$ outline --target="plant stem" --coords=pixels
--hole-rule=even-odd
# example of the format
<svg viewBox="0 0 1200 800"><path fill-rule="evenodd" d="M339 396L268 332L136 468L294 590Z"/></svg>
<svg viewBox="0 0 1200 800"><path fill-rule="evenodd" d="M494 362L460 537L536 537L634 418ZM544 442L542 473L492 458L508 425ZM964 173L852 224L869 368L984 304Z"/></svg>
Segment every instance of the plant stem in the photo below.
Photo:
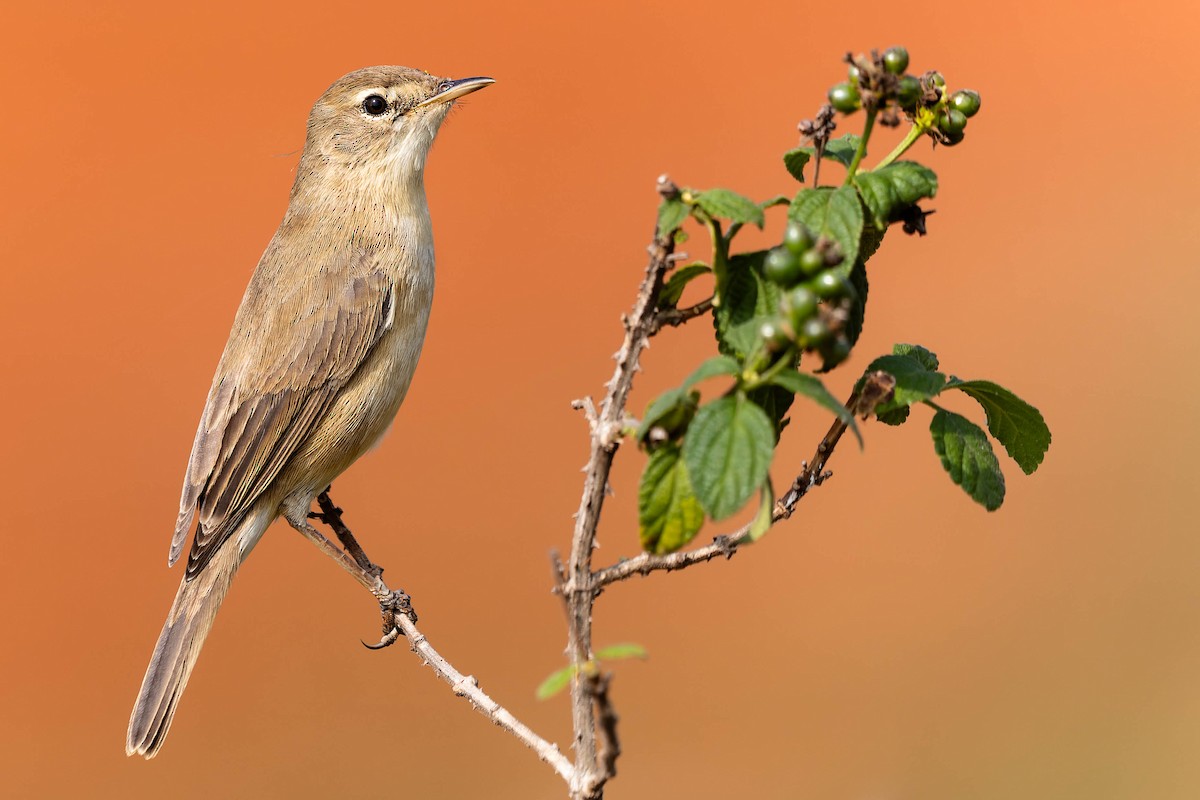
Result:
<svg viewBox="0 0 1200 800"><path fill-rule="evenodd" d="M794 351L794 347L789 347L787 351L770 367L755 379L746 383L742 388L748 392L769 384L773 378L785 369L794 367L793 355Z"/></svg>
<svg viewBox="0 0 1200 800"><path fill-rule="evenodd" d="M903 140L898 144L896 148L878 163L872 170L876 170L889 165L906 152L924 133L926 129L918 124L914 124Z"/></svg>
<svg viewBox="0 0 1200 800"><path fill-rule="evenodd" d="M853 179L862 160L865 155L868 142L871 135L877 114L877 108L868 108L866 111L866 119L862 135L852 161L847 170L847 174L843 185L848 186L852 184Z"/></svg>

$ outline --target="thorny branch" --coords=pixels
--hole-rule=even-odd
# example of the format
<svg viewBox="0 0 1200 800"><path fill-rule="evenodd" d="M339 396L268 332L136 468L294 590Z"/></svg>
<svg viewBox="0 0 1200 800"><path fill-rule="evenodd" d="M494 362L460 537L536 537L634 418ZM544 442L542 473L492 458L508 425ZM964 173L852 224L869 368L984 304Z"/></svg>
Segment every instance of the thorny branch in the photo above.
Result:
<svg viewBox="0 0 1200 800"><path fill-rule="evenodd" d="M461 673L435 650L418 628L408 594L389 589L382 579L382 569L371 562L341 518L342 512L324 491L317 499L321 512L308 515L330 526L346 549L339 548L304 519L288 519L291 524L372 593L383 610L384 636L372 649L382 649L405 636L412 651L475 710L528 746L567 783L572 800L601 800L606 782L616 775L616 763L621 751L617 729L619 719L609 696L612 674L601 674L595 667L591 633L593 604L605 586L639 575L682 569L720 557L730 558L745 543L750 526L717 537L707 546L665 555L645 554L593 571L592 554L612 463L622 439L626 405L642 351L661 328L679 325L712 309L712 298L683 309L657 310L664 277L675 262L672 237L656 237L649 249L650 260L631 313L623 318L625 339L614 357L617 363L598 410L590 397L576 400L573 406L584 411L589 425L591 447L568 560L565 565L556 552L551 554L555 594L562 599L569 627L568 653L575 668L571 691L575 760L573 765L554 744L540 737L480 689L476 678ZM833 474L824 469L848 424L839 418L830 428L813 456L773 508L772 523L789 518L804 495ZM845 404L852 415L875 406L886 374L873 374ZM659 193L666 196L679 191L665 175L659 179Z"/></svg>
<svg viewBox="0 0 1200 800"><path fill-rule="evenodd" d="M597 591L593 584L592 559L597 527L607 490L610 468L620 442L627 398L639 365L640 354L656 327L657 303L664 276L672 264L674 241L670 235L656 237L649 249L650 258L631 313L624 318L625 338L615 357L616 366L598 410L587 400L576 404L588 413L591 444L580 505L576 515L571 549L566 568L566 579L561 589L567 605L569 634L567 651L577 672L571 686L571 696L577 781L570 787L573 800L594 800L603 796L603 786L611 776L606 769L615 758L615 754L600 763L597 758L596 711L598 700L595 683L585 678L583 667L592 660L592 610ZM661 176L658 189L664 196L679 191L666 176Z"/></svg>

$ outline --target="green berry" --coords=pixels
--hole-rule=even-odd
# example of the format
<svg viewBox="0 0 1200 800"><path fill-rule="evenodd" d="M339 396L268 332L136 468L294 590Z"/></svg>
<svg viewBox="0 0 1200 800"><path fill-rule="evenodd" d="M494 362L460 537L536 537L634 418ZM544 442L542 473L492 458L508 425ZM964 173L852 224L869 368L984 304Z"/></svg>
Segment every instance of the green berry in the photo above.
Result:
<svg viewBox="0 0 1200 800"><path fill-rule="evenodd" d="M796 283L801 276L801 268L800 259L788 249L783 247L777 247L769 251L764 262L764 272L767 279L781 286L790 286Z"/></svg>
<svg viewBox="0 0 1200 800"><path fill-rule="evenodd" d="M949 99L950 107L960 112L967 118L973 117L979 111L981 103L981 99L979 94L972 90L967 89L955 92Z"/></svg>
<svg viewBox="0 0 1200 800"><path fill-rule="evenodd" d="M889 72L895 75L901 75L907 70L909 63L909 55L907 50L903 47L896 46L886 50L883 55L883 60L885 68Z"/></svg>
<svg viewBox="0 0 1200 800"><path fill-rule="evenodd" d="M787 346L791 340L791 332L786 328L783 319L777 319L764 322L760 328L760 333L769 351L776 352Z"/></svg>
<svg viewBox="0 0 1200 800"><path fill-rule="evenodd" d="M937 124L940 131L948 136L956 136L962 133L966 126L967 122L966 114L954 108L948 108L939 113L937 120Z"/></svg>
<svg viewBox="0 0 1200 800"><path fill-rule="evenodd" d="M811 347L819 345L829 337L830 333L828 325L819 318L813 317L806 321L801 330L801 340L806 346Z"/></svg>
<svg viewBox="0 0 1200 800"><path fill-rule="evenodd" d="M900 107L907 111L914 111L921 97L922 93L920 82L916 77L905 75L899 79L897 89L897 100Z"/></svg>
<svg viewBox="0 0 1200 800"><path fill-rule="evenodd" d="M815 313L817 309L818 299L815 293L806 286L802 285L794 288L785 296L785 303L794 329L800 329L806 320L810 319Z"/></svg>
<svg viewBox="0 0 1200 800"><path fill-rule="evenodd" d="M945 77L939 72L932 72L927 74L930 84L940 89L944 89L946 85Z"/></svg>
<svg viewBox="0 0 1200 800"><path fill-rule="evenodd" d="M844 82L836 85L829 90L828 97L830 103L836 110L846 114L852 113L861 107L861 99L856 85Z"/></svg>
<svg viewBox="0 0 1200 800"><path fill-rule="evenodd" d="M942 144L949 146L954 146L961 142L965 136L965 132L960 130L956 133L949 134L943 134Z"/></svg>
<svg viewBox="0 0 1200 800"><path fill-rule="evenodd" d="M831 368L844 361L850 354L851 350L851 346L848 340L843 336L839 336L831 342L823 349L824 365L826 369Z"/></svg>
<svg viewBox="0 0 1200 800"><path fill-rule="evenodd" d="M854 64L850 64L848 68L848 74L849 82L854 83L858 82L860 75L860 69Z"/></svg>
<svg viewBox="0 0 1200 800"><path fill-rule="evenodd" d="M793 220L788 225L785 231L783 243L790 252L798 256L812 247L814 243L812 235L804 224Z"/></svg>
<svg viewBox="0 0 1200 800"><path fill-rule="evenodd" d="M835 270L826 270L818 275L811 283L813 289L820 298L829 299L844 296L850 293L851 288L842 276Z"/></svg>
<svg viewBox="0 0 1200 800"><path fill-rule="evenodd" d="M814 275L824 269L826 265L824 255L814 248L806 251L799 257L799 266L803 273L810 276Z"/></svg>

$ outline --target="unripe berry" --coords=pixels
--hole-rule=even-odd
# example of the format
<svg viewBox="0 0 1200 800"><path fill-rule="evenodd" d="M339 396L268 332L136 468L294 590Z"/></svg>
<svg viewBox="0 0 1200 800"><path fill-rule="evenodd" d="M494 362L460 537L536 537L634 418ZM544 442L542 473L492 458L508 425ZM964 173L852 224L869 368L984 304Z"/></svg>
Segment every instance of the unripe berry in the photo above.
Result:
<svg viewBox="0 0 1200 800"><path fill-rule="evenodd" d="M964 113L953 108L947 108L938 114L937 124L940 131L948 136L955 136L962 133L965 128L967 123L967 119Z"/></svg>
<svg viewBox="0 0 1200 800"><path fill-rule="evenodd" d="M824 256L818 249L814 248L806 251L799 257L799 266L803 273L810 276L814 275L824 269L826 265Z"/></svg>
<svg viewBox="0 0 1200 800"><path fill-rule="evenodd" d="M767 279L783 287L788 287L795 284L801 277L801 266L800 259L786 247L776 247L768 252L764 261L764 273Z"/></svg>
<svg viewBox="0 0 1200 800"><path fill-rule="evenodd" d="M977 92L967 89L954 92L949 99L950 107L962 113L965 117L969 118L975 115L979 111L981 103L980 95Z"/></svg>
<svg viewBox="0 0 1200 800"><path fill-rule="evenodd" d="M811 283L813 290L820 298L829 299L848 295L852 290L844 278L835 270L826 270L818 275Z"/></svg>
<svg viewBox="0 0 1200 800"><path fill-rule="evenodd" d="M907 111L914 111L921 97L922 93L919 80L912 76L905 75L899 79L897 87L897 101L901 108Z"/></svg>
<svg viewBox="0 0 1200 800"><path fill-rule="evenodd" d="M830 331L828 325L819 318L813 317L808 320L801 329L801 340L804 345L808 347L813 347L818 345L825 341L830 335Z"/></svg>
<svg viewBox="0 0 1200 800"><path fill-rule="evenodd" d="M907 70L909 63L909 55L906 48L897 46L890 48L884 52L883 57L884 65L887 71L895 75L901 75Z"/></svg>
<svg viewBox="0 0 1200 800"><path fill-rule="evenodd" d="M816 294L807 286L802 285L794 288L785 296L784 303L793 328L797 330L801 329L804 323L816 313L818 301Z"/></svg>
<svg viewBox="0 0 1200 800"><path fill-rule="evenodd" d="M856 85L848 83L840 83L830 89L828 95L829 102L836 110L846 114L852 113L861 107L861 99Z"/></svg>
<svg viewBox="0 0 1200 800"><path fill-rule="evenodd" d="M815 242L811 234L803 223L792 221L788 225L785 231L783 243L790 252L798 256L812 247Z"/></svg>

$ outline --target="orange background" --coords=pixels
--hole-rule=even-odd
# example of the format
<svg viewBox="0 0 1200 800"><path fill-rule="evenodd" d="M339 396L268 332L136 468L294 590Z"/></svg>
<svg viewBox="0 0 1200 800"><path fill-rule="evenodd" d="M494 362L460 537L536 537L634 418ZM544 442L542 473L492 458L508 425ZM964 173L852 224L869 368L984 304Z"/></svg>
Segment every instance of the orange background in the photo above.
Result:
<svg viewBox="0 0 1200 800"><path fill-rule="evenodd" d="M164 567L183 469L213 368L249 273L283 212L310 103L340 74L372 63L402 63L453 76L491 74L499 82L462 105L443 130L427 173L439 255L439 287L427 348L411 395L387 441L334 486L366 548L414 598L431 641L516 714L567 748L570 718L563 698L537 703L533 687L563 660L564 622L548 588L547 549L566 546L586 452L584 423L569 400L601 391L644 260L659 172L696 187L727 185L759 198L795 190L778 159L842 69L843 51L907 43L917 70L936 67L985 98L963 147L916 154L942 176L930 237L892 236L873 264L871 317L851 365L828 379L839 396L870 357L903 340L930 345L950 372L998 380L1041 406L1056 436L1043 470L1028 480L1007 459L1008 503L989 516L946 480L928 442L926 414L900 430L868 425L866 452L844 446L830 464L837 476L764 542L727 562L611 588L597 606L596 643L642 642L651 660L620 665L614 688L625 750L612 798L1191 798L1200 794L1200 549L1191 503L1200 437L1196 411L1198 202L1195 2L906 4L709 3L458 3L210 3L189 10L166 3L7 4L0 12L2 247L4 553L0 562L0 794L17 797L336 797L377 791L409 797L561 798L564 790L545 765L476 716L403 649L369 654L357 641L377 634L375 611L363 591L287 528L275 527L242 572L206 649L162 756L148 764L121 754L127 715L180 574ZM701 324L655 342L630 409L635 413L712 349ZM643 456L621 452L598 562L636 552L635 487ZM810 453L827 420L806 406L787 435L773 474L783 484Z"/></svg>

